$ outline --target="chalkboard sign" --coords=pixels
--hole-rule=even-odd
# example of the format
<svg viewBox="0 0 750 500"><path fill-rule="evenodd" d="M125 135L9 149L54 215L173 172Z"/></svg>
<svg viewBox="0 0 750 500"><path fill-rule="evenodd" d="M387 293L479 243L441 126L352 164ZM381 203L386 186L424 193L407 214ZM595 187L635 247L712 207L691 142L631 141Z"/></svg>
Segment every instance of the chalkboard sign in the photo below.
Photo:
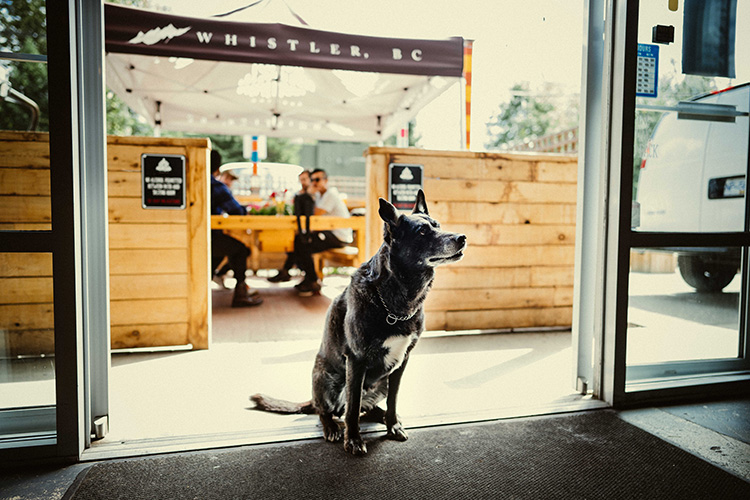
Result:
<svg viewBox="0 0 750 500"><path fill-rule="evenodd" d="M423 166L415 164L403 164L391 163L389 166L389 187L390 201L398 210L410 212L415 204L418 190L423 188Z"/></svg>
<svg viewBox="0 0 750 500"><path fill-rule="evenodd" d="M142 208L147 209L185 209L185 182L186 160L184 155L154 154L142 154L141 158L142 174Z"/></svg>

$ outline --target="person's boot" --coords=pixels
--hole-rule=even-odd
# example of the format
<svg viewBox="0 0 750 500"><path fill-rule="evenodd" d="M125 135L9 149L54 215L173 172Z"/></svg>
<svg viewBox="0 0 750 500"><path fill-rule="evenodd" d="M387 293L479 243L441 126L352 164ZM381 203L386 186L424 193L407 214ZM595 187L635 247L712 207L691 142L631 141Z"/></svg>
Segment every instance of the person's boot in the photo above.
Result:
<svg viewBox="0 0 750 500"><path fill-rule="evenodd" d="M311 296L315 294L319 294L321 290L321 284L316 280L305 280L295 287L297 289L299 296Z"/></svg>
<svg viewBox="0 0 750 500"><path fill-rule="evenodd" d="M248 307L257 306L263 303L263 299L256 295L250 295L248 292L248 288L246 284L242 283L237 285L235 289L234 296L232 302L231 307Z"/></svg>
<svg viewBox="0 0 750 500"><path fill-rule="evenodd" d="M287 269L280 269L276 275L268 278L267 279L269 282L274 283L286 282L290 281L291 277Z"/></svg>

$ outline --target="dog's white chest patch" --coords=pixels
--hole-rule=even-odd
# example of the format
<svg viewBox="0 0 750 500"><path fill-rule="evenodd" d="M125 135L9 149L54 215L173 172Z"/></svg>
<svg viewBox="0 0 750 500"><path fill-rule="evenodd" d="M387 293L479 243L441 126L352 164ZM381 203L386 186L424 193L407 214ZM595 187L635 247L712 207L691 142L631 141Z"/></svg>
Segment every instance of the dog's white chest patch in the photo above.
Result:
<svg viewBox="0 0 750 500"><path fill-rule="evenodd" d="M384 366L390 371L395 370L400 367L404 359L408 347L412 340L410 336L390 336L383 342L383 346L389 350L384 357Z"/></svg>

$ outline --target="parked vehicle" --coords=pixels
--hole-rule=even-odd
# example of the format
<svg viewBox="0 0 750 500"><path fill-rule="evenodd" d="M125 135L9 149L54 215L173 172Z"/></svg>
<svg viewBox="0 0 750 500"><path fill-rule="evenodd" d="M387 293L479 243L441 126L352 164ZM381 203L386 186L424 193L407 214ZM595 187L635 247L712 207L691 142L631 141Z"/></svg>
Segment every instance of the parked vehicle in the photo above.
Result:
<svg viewBox="0 0 750 500"><path fill-rule="evenodd" d="M733 232L745 230L745 197L749 133L747 112L750 107L750 82L734 87L697 96L687 101L680 111L666 112L655 127L642 162L638 183L633 225L638 231L669 232ZM708 247L704 248L669 248L664 250L677 252L680 273L686 282L700 292L720 291L731 282L739 269L741 253L739 248ZM745 116L733 116L732 109L704 110L692 103L730 105ZM695 113L690 112L690 105L699 110Z"/></svg>

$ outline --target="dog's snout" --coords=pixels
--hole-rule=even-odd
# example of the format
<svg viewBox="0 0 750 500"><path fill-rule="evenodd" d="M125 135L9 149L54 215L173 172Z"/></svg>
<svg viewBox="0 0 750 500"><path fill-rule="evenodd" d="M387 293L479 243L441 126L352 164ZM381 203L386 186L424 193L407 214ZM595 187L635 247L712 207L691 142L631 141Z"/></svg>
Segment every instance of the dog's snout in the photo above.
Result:
<svg viewBox="0 0 750 500"><path fill-rule="evenodd" d="M466 236L463 234L457 234L455 237L456 243L462 246L464 246L466 243Z"/></svg>

